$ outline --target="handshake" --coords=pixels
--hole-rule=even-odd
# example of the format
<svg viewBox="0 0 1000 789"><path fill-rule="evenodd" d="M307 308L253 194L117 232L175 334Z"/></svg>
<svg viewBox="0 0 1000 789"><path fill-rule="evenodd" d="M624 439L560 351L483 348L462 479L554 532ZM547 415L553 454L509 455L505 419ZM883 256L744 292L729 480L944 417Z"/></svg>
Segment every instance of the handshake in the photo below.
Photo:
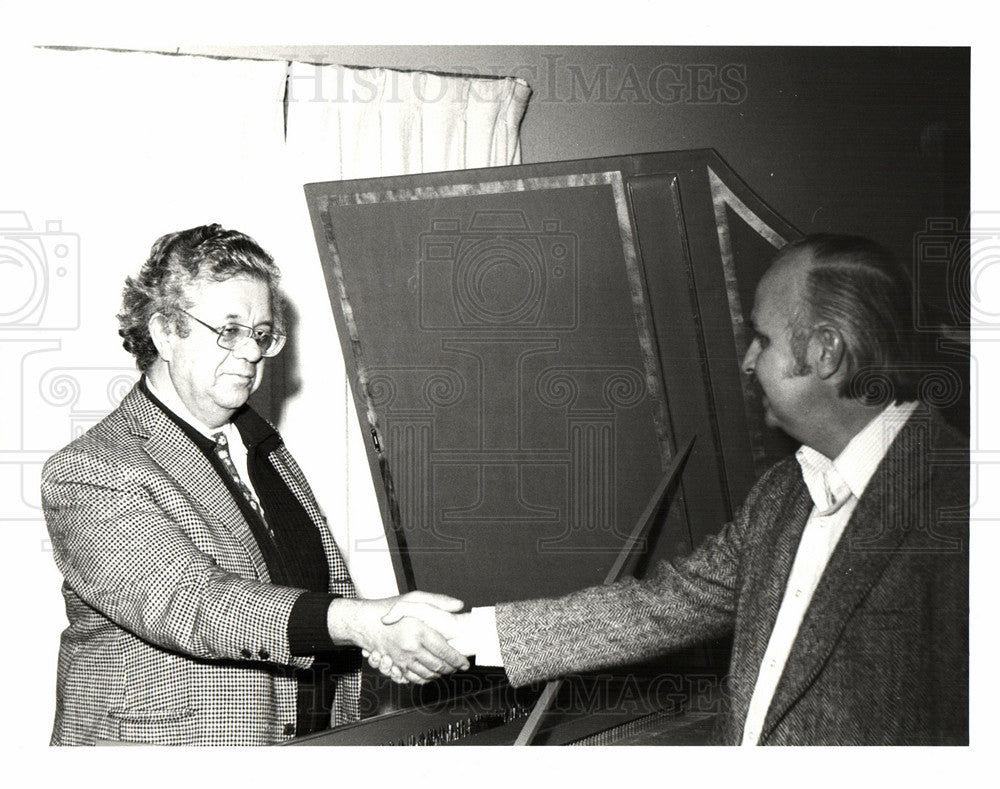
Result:
<svg viewBox="0 0 1000 789"><path fill-rule="evenodd" d="M470 667L466 656L474 653L467 635L470 613L459 613L465 605L462 601L445 595L415 591L392 598L364 600L342 598L332 601L327 612L327 627L335 644L354 644L360 647L369 664L396 682L422 684L446 674Z"/></svg>

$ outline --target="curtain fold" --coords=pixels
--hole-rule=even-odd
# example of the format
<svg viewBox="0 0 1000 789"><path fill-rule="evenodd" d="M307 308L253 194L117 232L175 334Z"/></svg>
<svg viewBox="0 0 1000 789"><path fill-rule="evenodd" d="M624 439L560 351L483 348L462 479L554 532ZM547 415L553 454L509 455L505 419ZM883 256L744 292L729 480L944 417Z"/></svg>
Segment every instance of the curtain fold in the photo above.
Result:
<svg viewBox="0 0 1000 789"><path fill-rule="evenodd" d="M319 176L313 180L338 180L514 164L520 162L519 129L531 92L527 84L520 79L453 76L375 68L359 69L336 65L319 65L291 62L288 66L287 144L293 156L311 155L323 147L328 154L312 164Z"/></svg>

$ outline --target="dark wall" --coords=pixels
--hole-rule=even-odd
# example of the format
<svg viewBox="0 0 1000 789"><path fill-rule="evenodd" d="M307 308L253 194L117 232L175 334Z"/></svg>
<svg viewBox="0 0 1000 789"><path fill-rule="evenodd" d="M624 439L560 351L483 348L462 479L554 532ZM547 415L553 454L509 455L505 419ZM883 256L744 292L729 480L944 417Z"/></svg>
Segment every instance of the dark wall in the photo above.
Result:
<svg viewBox="0 0 1000 789"><path fill-rule="evenodd" d="M762 198L801 231L841 231L869 235L890 247L901 259L913 261L914 240L930 218L951 218L962 224L969 212L969 48L870 48L463 46L431 47L349 46L203 48L188 51L408 69L520 76L534 88L521 132L524 163L703 147L715 148ZM948 305L942 270L920 271L924 299L945 309Z"/></svg>
<svg viewBox="0 0 1000 789"><path fill-rule="evenodd" d="M273 46L265 47L201 47L185 52L474 74L510 75L524 78L534 90L521 130L524 163L713 147L762 199L803 233L827 231L857 233L877 239L914 268L923 301L937 310L936 319L964 323L968 315L968 267L954 264L950 252L933 262L922 256L928 221L945 220L936 235L946 246L958 240L948 224L960 229L969 215L970 55L969 48L454 46ZM968 353L961 343L943 351L936 360L956 369L968 392ZM967 397L948 405L950 420L967 430Z"/></svg>

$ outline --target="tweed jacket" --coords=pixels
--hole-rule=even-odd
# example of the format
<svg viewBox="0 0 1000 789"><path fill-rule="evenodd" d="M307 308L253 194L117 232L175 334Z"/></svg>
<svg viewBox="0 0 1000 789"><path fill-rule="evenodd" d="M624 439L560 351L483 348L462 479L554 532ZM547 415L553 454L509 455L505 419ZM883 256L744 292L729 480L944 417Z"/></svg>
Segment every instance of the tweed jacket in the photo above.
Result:
<svg viewBox="0 0 1000 789"><path fill-rule="evenodd" d="M48 460L42 473L42 499L55 560L64 577L63 591L69 626L62 634L58 666L56 714L51 744L139 743L252 745L278 743L293 735L296 718L296 668L309 668L314 658L290 655L286 623L301 590L273 585L249 525L211 464L177 425L136 386L109 416ZM268 457L320 532L331 578L348 579L345 565L298 465L281 444ZM351 669L338 683L333 723L345 722L356 716L359 671ZM331 592L354 596L348 580L331 584Z"/></svg>
<svg viewBox="0 0 1000 789"><path fill-rule="evenodd" d="M968 744L968 443L922 406L902 428L862 495L827 566L800 627L762 727L760 744ZM659 564L651 578L584 590L558 599L497 605L497 628L506 672L515 685L649 658L701 640L733 634L727 693L713 733L716 744L739 744L758 671L782 600L793 561L812 503L794 457L774 465L756 484L732 521L685 558Z"/></svg>

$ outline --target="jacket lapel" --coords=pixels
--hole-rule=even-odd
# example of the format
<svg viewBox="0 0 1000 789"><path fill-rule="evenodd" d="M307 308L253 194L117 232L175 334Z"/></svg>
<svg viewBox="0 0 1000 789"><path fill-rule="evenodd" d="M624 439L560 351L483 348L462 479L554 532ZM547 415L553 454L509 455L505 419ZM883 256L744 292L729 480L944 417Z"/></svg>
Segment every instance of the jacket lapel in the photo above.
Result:
<svg viewBox="0 0 1000 789"><path fill-rule="evenodd" d="M258 452L265 453L268 461L281 478L291 495L296 499L319 534L327 560L329 575L329 591L347 597L356 597L356 593L345 562L298 464L287 450L276 428L252 409L248 408L241 411L234 420L244 442L257 448Z"/></svg>
<svg viewBox="0 0 1000 789"><path fill-rule="evenodd" d="M739 741L759 669L781 604L796 551L813 503L795 464L786 483L774 499L779 502L774 513L768 517L771 527L764 529L754 549L754 559L748 563L748 578L743 590L740 606L740 620L735 631L731 669L733 723L741 728L734 736Z"/></svg>
<svg viewBox="0 0 1000 789"><path fill-rule="evenodd" d="M913 527L917 519L912 516L923 507L923 502L913 500L913 496L921 497L928 488L917 479L924 466L914 455L914 450L926 445L926 421L915 414L901 430L864 491L830 559L803 619L765 720L761 739L771 732L791 705L808 689L827 660L848 620L870 591L897 550L906 533Z"/></svg>
<svg viewBox="0 0 1000 789"><path fill-rule="evenodd" d="M323 515L297 463L282 443L268 455L269 459L292 493L303 507L318 530L327 560L330 577L329 591L350 598L358 597L346 563Z"/></svg>
<svg viewBox="0 0 1000 789"><path fill-rule="evenodd" d="M205 521L229 532L247 553L261 580L269 580L269 575L255 538L228 490L208 460L175 423L154 404L136 386L121 403L122 411L130 417L133 435L144 439L144 449L155 464L187 494L189 499L200 512Z"/></svg>

